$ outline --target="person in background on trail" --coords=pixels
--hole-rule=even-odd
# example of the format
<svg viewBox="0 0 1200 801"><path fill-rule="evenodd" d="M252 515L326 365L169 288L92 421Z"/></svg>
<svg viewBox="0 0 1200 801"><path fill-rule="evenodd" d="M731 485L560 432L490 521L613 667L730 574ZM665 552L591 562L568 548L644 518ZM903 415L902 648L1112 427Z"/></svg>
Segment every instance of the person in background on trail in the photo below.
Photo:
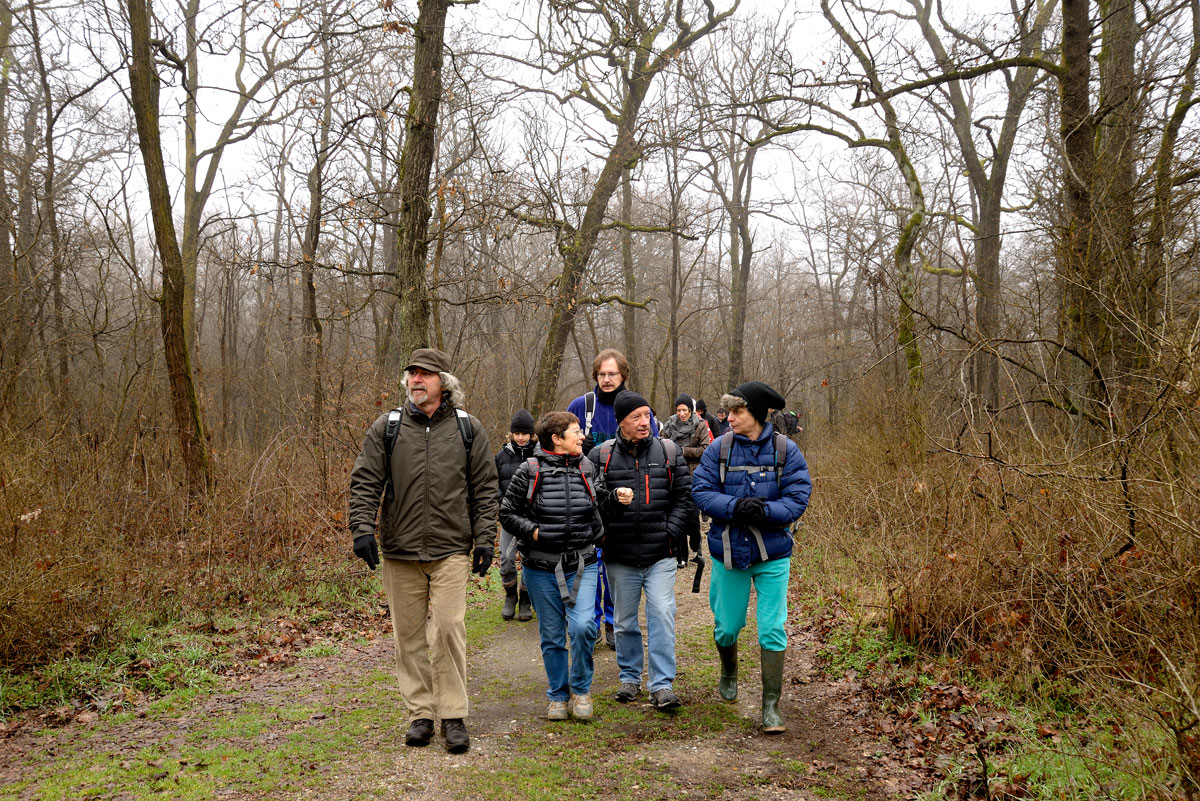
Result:
<svg viewBox="0 0 1200 801"><path fill-rule="evenodd" d="M694 469L704 451L712 440L713 436L707 424L699 415L694 413L693 399L688 394L682 394L675 400L675 414L665 421L661 430L661 436L672 440L681 448L690 469Z"/></svg>
<svg viewBox="0 0 1200 801"><path fill-rule="evenodd" d="M707 423L711 434L714 439L718 433L718 421L712 414L708 412L706 403L704 399L696 399L695 404L695 409L698 416Z"/></svg>
<svg viewBox="0 0 1200 801"><path fill-rule="evenodd" d="M426 746L434 734L434 719L439 717L447 751L460 754L469 748L469 737L464 721L468 714L466 671L466 589L470 573L485 576L493 560L498 498L497 474L485 431L478 420L460 409L464 398L459 380L452 373L448 354L424 347L414 351L402 377L408 398L402 407L380 416L369 428L350 476L349 525L354 537L354 552L373 570L382 562L382 577L390 610L395 643L398 683L404 705L414 717L404 739L407 746ZM376 514L379 518L379 544L376 540Z"/></svg>
<svg viewBox="0 0 1200 801"><path fill-rule="evenodd" d="M593 359L592 376L596 383L593 390L574 399L568 406L567 411L575 415L581 423L584 436L583 453L588 454L594 446L616 436L617 425L612 406L618 393L626 389L625 383L630 373L630 363L620 351L613 349L604 349ZM597 633L603 632L605 644L615 650L613 603L601 548L597 554L598 574L595 607ZM658 424L652 413L651 430L653 435L658 436Z"/></svg>
<svg viewBox="0 0 1200 801"><path fill-rule="evenodd" d="M694 471L704 451L712 441L713 436L706 422L695 412L696 404L691 397L685 393L680 395L675 402L675 414L663 424L661 435L675 442L682 450L690 471ZM698 533L701 529L700 512L693 504L692 511L692 524Z"/></svg>
<svg viewBox="0 0 1200 801"><path fill-rule="evenodd" d="M669 439L650 436L650 408L643 396L626 390L618 394L614 406L619 434L592 450L589 457L611 488L629 488L634 499L624 513L607 521L605 556L614 598L616 653L621 685L614 699L625 704L640 696L644 661L648 661L648 688L653 705L660 710L670 710L682 705L672 686L676 675L675 632L675 580L678 567L687 564L689 543L692 551L700 550L699 529L692 526L693 510L690 494L691 478L682 449ZM638 618L643 593L645 597L648 660L644 659L642 634Z"/></svg>
<svg viewBox="0 0 1200 801"><path fill-rule="evenodd" d="M499 497L503 499L512 476L521 464L533 456L537 446L534 440L534 421L532 415L523 408L513 415L510 426L510 440L494 455L499 482ZM517 553L517 541L509 531L501 527L500 538L500 574L505 593L505 601L501 612L503 620L511 620L515 617L520 621L532 620L531 606L527 588L518 578Z"/></svg>
<svg viewBox="0 0 1200 801"><path fill-rule="evenodd" d="M535 427L540 448L515 471L501 504L500 516L503 527L517 538L523 559L523 573L537 617L545 672L548 681L546 718L560 721L572 716L579 720L590 720L594 711L590 691L593 674L593 645L597 631L592 606L597 577L595 544L603 534L600 513L615 514L632 500L632 491L624 490L618 493L607 489L603 475L597 474L582 451L583 435L578 419L571 413L551 412L542 416Z"/></svg>
<svg viewBox="0 0 1200 801"><path fill-rule="evenodd" d="M772 408L768 414L767 421L771 423L776 431L788 437L791 422L787 413L781 409L776 409Z"/></svg>
<svg viewBox="0 0 1200 801"><path fill-rule="evenodd" d="M718 408L717 413L717 426L713 431L714 439L722 435L729 430L729 424L727 418L727 409L723 406Z"/></svg>
<svg viewBox="0 0 1200 801"><path fill-rule="evenodd" d="M721 399L727 410L731 429L706 450L692 480L693 499L713 520L707 539L713 562L709 601L714 615L714 638L721 664L719 692L729 702L737 697L737 639L745 623L752 584L757 596L757 624L761 658L763 731L772 734L787 729L779 709L786 644L787 591L793 542L791 527L807 508L812 486L805 459L798 447L767 422L769 408L782 408L785 399L764 382L750 381L737 386Z"/></svg>

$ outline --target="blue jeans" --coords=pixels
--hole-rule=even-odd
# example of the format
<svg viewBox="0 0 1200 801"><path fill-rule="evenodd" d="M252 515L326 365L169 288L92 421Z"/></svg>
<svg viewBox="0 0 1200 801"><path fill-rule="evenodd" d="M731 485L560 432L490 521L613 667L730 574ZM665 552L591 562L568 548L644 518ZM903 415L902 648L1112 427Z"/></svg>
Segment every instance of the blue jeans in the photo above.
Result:
<svg viewBox="0 0 1200 801"><path fill-rule="evenodd" d="M790 574L790 558L781 558L756 563L745 569L727 570L720 560L713 559L709 594L710 606L714 614L714 639L718 645L727 646L734 644L746 623L749 599L752 584L756 594L756 616L759 644L764 649L772 651L784 651L787 644L786 622L787 612L787 592Z"/></svg>
<svg viewBox="0 0 1200 801"><path fill-rule="evenodd" d="M585 567L582 573L574 607L570 607L561 599L555 572L531 568L527 565L523 568L524 580L537 617L543 661L548 682L547 699L553 701L566 701L571 694L578 695L590 693L593 674L593 650L597 629L593 616L592 599L596 590L597 568L594 563ZM574 584L575 570L564 575L569 589ZM568 644L570 653L568 673Z"/></svg>
<svg viewBox="0 0 1200 801"><path fill-rule="evenodd" d="M597 632L603 623L614 624L614 604L607 574L607 566L603 559L602 548L596 547L597 558L598 580L596 587L594 612Z"/></svg>
<svg viewBox="0 0 1200 801"><path fill-rule="evenodd" d="M671 687L676 674L675 635L676 600L675 596L676 560L670 557L643 568L609 562L607 566L613 597L616 650L616 659L620 672L620 682L640 685L643 667L643 650L642 635L639 625L639 608L643 592L646 599L647 643L649 670L649 692Z"/></svg>

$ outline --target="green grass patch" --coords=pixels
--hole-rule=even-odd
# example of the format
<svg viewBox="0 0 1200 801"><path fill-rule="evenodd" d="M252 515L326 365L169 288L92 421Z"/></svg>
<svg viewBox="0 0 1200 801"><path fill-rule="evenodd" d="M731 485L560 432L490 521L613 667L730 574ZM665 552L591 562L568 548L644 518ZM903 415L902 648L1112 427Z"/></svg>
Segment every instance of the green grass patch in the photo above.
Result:
<svg viewBox="0 0 1200 801"><path fill-rule="evenodd" d="M357 683L327 690L326 699L304 698L276 707L263 702L245 707L233 715L210 718L181 736L166 738L142 749L115 754L77 741L63 747L57 756L43 758L43 768L28 778L0 789L0 799L35 797L41 799L108 798L141 799L146 798L205 799L225 793L273 798L302 788L317 789L327 783L327 777L344 771L387 770L390 762L387 758L369 761L378 768L365 768L359 755L364 748L378 755L398 746L392 733L406 724L404 709L396 702L392 677L374 672ZM108 719L98 724L91 739L102 739L113 725Z"/></svg>
<svg viewBox="0 0 1200 801"><path fill-rule="evenodd" d="M130 618L117 625L109 645L80 656L70 656L19 674L0 668L0 721L27 709L92 705L101 713L120 712L138 695L166 696L184 691L209 691L217 685L219 675L231 665L229 646L241 634L252 632L279 617L324 621L333 615L331 609L365 611L381 602L378 579L348 581L316 581L301 591L294 588L282 590L269 606L249 605L202 612L181 613L174 617ZM331 646L315 645L300 654L309 657L332 655Z"/></svg>
<svg viewBox="0 0 1200 801"><path fill-rule="evenodd" d="M825 664L827 672L837 677L843 676L850 671L862 673L877 665L888 663L901 665L911 663L917 653L915 647L900 638L892 638L879 628L854 625L848 623L836 627L830 631L824 646L819 653Z"/></svg>

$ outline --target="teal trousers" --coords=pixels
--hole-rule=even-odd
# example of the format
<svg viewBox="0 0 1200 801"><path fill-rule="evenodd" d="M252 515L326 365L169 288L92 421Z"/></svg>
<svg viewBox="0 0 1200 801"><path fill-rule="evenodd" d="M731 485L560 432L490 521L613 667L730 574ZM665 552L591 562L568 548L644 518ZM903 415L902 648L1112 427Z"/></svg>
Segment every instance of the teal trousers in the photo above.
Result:
<svg viewBox="0 0 1200 801"><path fill-rule="evenodd" d="M787 593L790 574L790 558L780 558L757 563L746 569L726 569L719 560L712 560L709 600L714 616L714 639L719 646L733 646L746 623L750 592L752 584L756 594L756 614L759 644L764 649L774 651L785 650L787 642L785 623L787 616Z"/></svg>

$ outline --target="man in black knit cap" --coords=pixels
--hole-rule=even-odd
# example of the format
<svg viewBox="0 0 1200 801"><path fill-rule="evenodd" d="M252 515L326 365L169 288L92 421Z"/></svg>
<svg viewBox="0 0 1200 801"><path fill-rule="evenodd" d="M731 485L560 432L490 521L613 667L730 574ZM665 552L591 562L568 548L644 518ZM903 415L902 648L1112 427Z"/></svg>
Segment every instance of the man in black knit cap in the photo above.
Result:
<svg viewBox="0 0 1200 801"><path fill-rule="evenodd" d="M632 503L606 521L605 556L614 603L616 653L621 686L614 699L622 703L635 700L640 694L644 662L648 662L648 689L655 708L668 711L682 704L672 687L676 674L675 635L675 578L678 567L686 564L689 548L699 550L699 530L692 525L693 513L690 492L690 473L682 449L672 441L651 436L651 412L646 399L626 390L618 394L613 407L618 426L618 435L594 448L589 457L610 488L628 487L634 491ZM648 660L644 659L642 637L638 619L642 596L645 600Z"/></svg>

